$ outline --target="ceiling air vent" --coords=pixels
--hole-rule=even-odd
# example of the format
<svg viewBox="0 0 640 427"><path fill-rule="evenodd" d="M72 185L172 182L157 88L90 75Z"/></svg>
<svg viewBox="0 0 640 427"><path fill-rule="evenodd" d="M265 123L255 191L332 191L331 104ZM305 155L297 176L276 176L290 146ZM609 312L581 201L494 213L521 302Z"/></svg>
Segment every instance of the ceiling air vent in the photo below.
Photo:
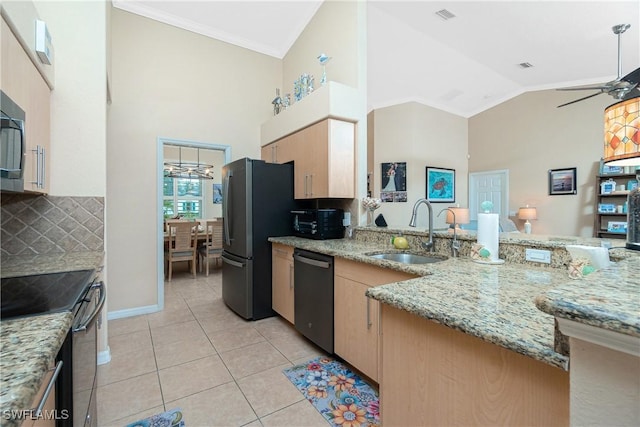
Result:
<svg viewBox="0 0 640 427"><path fill-rule="evenodd" d="M436 12L434 13L444 20L448 20L453 18L457 16L445 9L443 9Z"/></svg>
<svg viewBox="0 0 640 427"><path fill-rule="evenodd" d="M519 63L518 66L524 69L533 67L532 63L524 62L523 63Z"/></svg>

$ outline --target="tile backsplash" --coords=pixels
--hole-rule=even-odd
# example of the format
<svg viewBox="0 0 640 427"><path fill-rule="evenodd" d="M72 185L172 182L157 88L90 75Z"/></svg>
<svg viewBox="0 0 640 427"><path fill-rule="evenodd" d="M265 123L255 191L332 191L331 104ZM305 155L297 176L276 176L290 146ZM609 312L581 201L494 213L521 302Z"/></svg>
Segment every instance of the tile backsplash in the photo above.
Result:
<svg viewBox="0 0 640 427"><path fill-rule="evenodd" d="M0 200L1 208L0 229L1 233L0 248L1 258L18 255L27 255L87 251L104 251L104 197L71 197L31 195L24 193L17 194L3 193Z"/></svg>

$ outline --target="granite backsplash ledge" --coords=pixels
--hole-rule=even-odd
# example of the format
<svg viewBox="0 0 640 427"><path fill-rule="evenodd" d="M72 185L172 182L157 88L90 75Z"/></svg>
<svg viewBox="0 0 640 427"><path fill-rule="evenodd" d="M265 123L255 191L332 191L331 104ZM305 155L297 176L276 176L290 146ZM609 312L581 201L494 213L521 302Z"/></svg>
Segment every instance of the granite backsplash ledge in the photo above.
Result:
<svg viewBox="0 0 640 427"><path fill-rule="evenodd" d="M510 263L531 265L550 268L566 268L571 261L571 257L565 247L569 244L578 244L592 246L600 246L601 239L573 237L560 237L541 235L530 235L519 233L500 233L499 257ZM411 251L423 251L419 243L428 241L428 232L422 229L407 227L355 227L353 238L357 241L387 245L392 248L391 237L402 235L407 239ZM435 253L443 255L450 255L453 232L446 230L434 230L433 236ZM472 245L478 241L475 233L463 232L456 235L460 243L459 256L469 257ZM547 250L551 252L551 264L526 261L525 252L526 248ZM612 260L616 261L626 257L626 252L623 248L610 250L610 255Z"/></svg>
<svg viewBox="0 0 640 427"><path fill-rule="evenodd" d="M3 261L11 257L29 255L42 255L60 253L104 250L104 197L77 197L33 195L26 193L2 193L0 199L2 220L0 226L1 237L0 252Z"/></svg>

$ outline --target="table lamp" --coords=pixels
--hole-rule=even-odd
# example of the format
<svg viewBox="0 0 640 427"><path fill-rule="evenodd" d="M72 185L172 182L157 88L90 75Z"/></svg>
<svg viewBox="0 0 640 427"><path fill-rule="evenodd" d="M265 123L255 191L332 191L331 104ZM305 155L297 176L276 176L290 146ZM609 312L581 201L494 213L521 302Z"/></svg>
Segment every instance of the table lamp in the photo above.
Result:
<svg viewBox="0 0 640 427"><path fill-rule="evenodd" d="M469 208L462 208L458 206L453 207L449 207L447 211L446 222L448 224L454 224L454 228L459 228L459 224L468 224L470 221L469 212Z"/></svg>
<svg viewBox="0 0 640 427"><path fill-rule="evenodd" d="M535 207L530 207L527 204L526 207L520 207L517 216L519 217L517 218L526 220L524 224L524 230L526 234L531 234L531 224L528 220L537 220L537 211Z"/></svg>

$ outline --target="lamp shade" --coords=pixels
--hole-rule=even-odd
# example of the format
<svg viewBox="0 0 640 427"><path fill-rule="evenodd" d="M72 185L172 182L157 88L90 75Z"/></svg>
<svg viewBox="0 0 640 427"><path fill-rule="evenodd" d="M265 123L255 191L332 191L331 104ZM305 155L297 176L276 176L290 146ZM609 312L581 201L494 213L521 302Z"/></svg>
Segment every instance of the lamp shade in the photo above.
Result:
<svg viewBox="0 0 640 427"><path fill-rule="evenodd" d="M533 220L537 219L537 211L535 207L531 207L528 206L519 208L518 213L517 215L519 219L529 220L533 219Z"/></svg>
<svg viewBox="0 0 640 427"><path fill-rule="evenodd" d="M453 207L449 207L447 211L446 222L448 224L454 224L454 222L457 224L467 224L470 222L469 213L469 208ZM454 213L455 215L455 222L454 219Z"/></svg>
<svg viewBox="0 0 640 427"><path fill-rule="evenodd" d="M611 105L605 109L604 120L604 154L603 159L605 164L613 166L629 166L640 165L640 136L639 132L640 124L640 97L636 97Z"/></svg>

